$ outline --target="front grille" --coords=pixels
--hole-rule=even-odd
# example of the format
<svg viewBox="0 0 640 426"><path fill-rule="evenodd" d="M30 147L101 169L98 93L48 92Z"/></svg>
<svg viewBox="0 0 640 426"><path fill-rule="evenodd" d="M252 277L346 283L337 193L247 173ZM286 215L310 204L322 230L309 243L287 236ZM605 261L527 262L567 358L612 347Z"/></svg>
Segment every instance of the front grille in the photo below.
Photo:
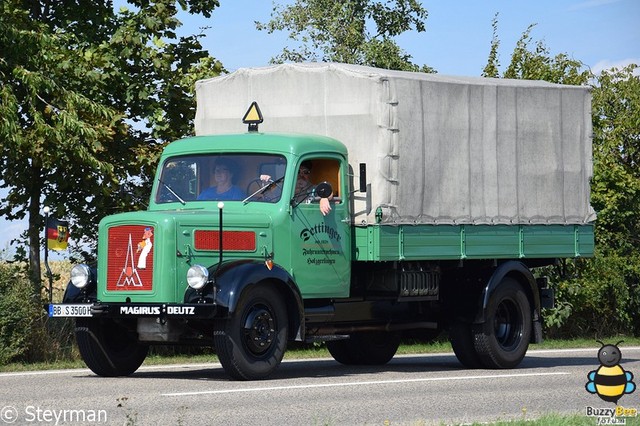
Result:
<svg viewBox="0 0 640 426"><path fill-rule="evenodd" d="M111 227L108 231L107 266L107 291L148 291L153 289L153 275L155 235L155 227L144 225L123 225Z"/></svg>

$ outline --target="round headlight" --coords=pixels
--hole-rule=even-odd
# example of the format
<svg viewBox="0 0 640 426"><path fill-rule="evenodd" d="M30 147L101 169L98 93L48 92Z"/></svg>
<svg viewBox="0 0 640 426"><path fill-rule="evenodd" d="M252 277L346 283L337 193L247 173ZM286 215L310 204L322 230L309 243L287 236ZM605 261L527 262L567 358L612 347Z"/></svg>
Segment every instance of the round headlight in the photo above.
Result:
<svg viewBox="0 0 640 426"><path fill-rule="evenodd" d="M209 275L208 270L204 267L200 265L194 265L190 267L187 273L187 281L189 286L194 289L198 290L202 288L208 281Z"/></svg>
<svg viewBox="0 0 640 426"><path fill-rule="evenodd" d="M84 264L80 264L73 267L71 271L71 275L70 279L72 284L78 288L81 289L85 287L89 284L91 274L88 266Z"/></svg>

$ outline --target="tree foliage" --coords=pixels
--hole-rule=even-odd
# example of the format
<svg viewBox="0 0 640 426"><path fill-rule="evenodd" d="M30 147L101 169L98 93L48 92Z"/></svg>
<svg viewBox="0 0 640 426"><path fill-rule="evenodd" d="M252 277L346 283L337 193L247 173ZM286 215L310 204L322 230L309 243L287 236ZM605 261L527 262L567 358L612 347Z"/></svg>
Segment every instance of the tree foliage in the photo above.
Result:
<svg viewBox="0 0 640 426"><path fill-rule="evenodd" d="M32 299L34 295L30 290L29 282L23 271L16 267L0 261L0 366L13 361L24 359L28 356L31 347L37 345L37 338L41 337L38 328L38 322L42 315L42 310L39 304L24 302Z"/></svg>
<svg viewBox="0 0 640 426"><path fill-rule="evenodd" d="M411 56L400 48L393 38L407 31L424 32L428 13L417 0L394 0L385 2L368 0L297 0L293 4L282 6L275 6L270 21L266 23L256 22L256 27L269 33L277 31L288 31L290 39L297 43L296 47L283 49L282 53L272 59L272 63L316 61L325 62L337 62L373 66L382 68L415 71L434 72L429 66L419 66L411 62Z"/></svg>
<svg viewBox="0 0 640 426"><path fill-rule="evenodd" d="M589 71L584 69L583 65L580 61L570 58L563 52L552 57L548 47L541 40L534 43L531 33L536 24L530 25L524 32L518 41L511 55L511 61L500 77L499 51L500 41L498 37L498 23L496 14L492 23L493 29L493 36L488 61L482 72L482 76L487 77L534 80L542 80L559 84L584 85L588 83L590 76ZM533 42L535 46L531 46Z"/></svg>
<svg viewBox="0 0 640 426"><path fill-rule="evenodd" d="M598 76L593 90L594 166L595 170L592 188L592 203L598 214L596 237L598 244L609 252L615 252L623 256L637 256L640 252L640 76L633 73L639 68L634 64L622 69L605 70Z"/></svg>
<svg viewBox="0 0 640 426"><path fill-rule="evenodd" d="M177 7L208 16L218 4L217 0L186 0L130 1L133 11L125 8L116 14L111 1L92 1L56 2L49 0L4 0L0 6L0 111L0 185L9 190L8 198L0 204L0 213L9 219L29 218L28 245L32 281L39 281L40 236L43 222L40 212L42 205L51 206L54 213L72 220L74 240L86 243L95 241L96 225L102 216L132 207L133 199L118 192L122 183L129 183L130 191L145 191L146 177L151 173L163 143L191 133L195 104L192 85L194 78L215 76L224 69L201 48L198 35L178 37Z"/></svg>

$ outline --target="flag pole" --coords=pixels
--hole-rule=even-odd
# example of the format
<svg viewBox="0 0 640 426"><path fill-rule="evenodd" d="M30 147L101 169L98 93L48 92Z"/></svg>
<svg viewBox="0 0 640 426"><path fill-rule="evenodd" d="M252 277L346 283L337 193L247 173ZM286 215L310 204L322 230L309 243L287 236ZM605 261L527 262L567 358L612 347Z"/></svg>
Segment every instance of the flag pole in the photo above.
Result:
<svg viewBox="0 0 640 426"><path fill-rule="evenodd" d="M53 302L53 294L52 290L53 284L53 278L51 270L48 261L48 235L49 221L49 217L50 207L44 207L45 219L45 242L44 261L46 269L46 272L49 283L48 287L49 295L49 304L51 305Z"/></svg>

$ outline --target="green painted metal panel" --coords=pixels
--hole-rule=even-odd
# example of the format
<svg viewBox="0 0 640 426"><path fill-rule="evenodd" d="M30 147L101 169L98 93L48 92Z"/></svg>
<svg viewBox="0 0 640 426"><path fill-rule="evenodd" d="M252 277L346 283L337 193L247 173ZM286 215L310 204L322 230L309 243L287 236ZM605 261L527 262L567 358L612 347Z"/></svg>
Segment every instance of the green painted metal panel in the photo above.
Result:
<svg viewBox="0 0 640 426"><path fill-rule="evenodd" d="M520 235L518 226L499 226L465 226L465 245L467 258L515 258L520 257Z"/></svg>
<svg viewBox="0 0 640 426"><path fill-rule="evenodd" d="M559 258L588 257L593 256L594 246L593 225L427 225L371 225L367 227L355 227L355 259L363 261L409 260L488 259L531 258Z"/></svg>
<svg viewBox="0 0 640 426"><path fill-rule="evenodd" d="M575 235L573 226L567 227L559 225L550 225L543 227L523 228L523 235L524 256L528 258L545 257L576 257Z"/></svg>
<svg viewBox="0 0 640 426"><path fill-rule="evenodd" d="M595 241L594 237L593 226L576 226L577 231L576 234L577 241L578 253L581 257L591 257L594 255L595 247Z"/></svg>
<svg viewBox="0 0 640 426"><path fill-rule="evenodd" d="M438 259L460 259L464 254L462 240L464 237L459 226L453 226L445 225L441 226L421 225L405 226L401 227L404 238L403 252L405 260Z"/></svg>

